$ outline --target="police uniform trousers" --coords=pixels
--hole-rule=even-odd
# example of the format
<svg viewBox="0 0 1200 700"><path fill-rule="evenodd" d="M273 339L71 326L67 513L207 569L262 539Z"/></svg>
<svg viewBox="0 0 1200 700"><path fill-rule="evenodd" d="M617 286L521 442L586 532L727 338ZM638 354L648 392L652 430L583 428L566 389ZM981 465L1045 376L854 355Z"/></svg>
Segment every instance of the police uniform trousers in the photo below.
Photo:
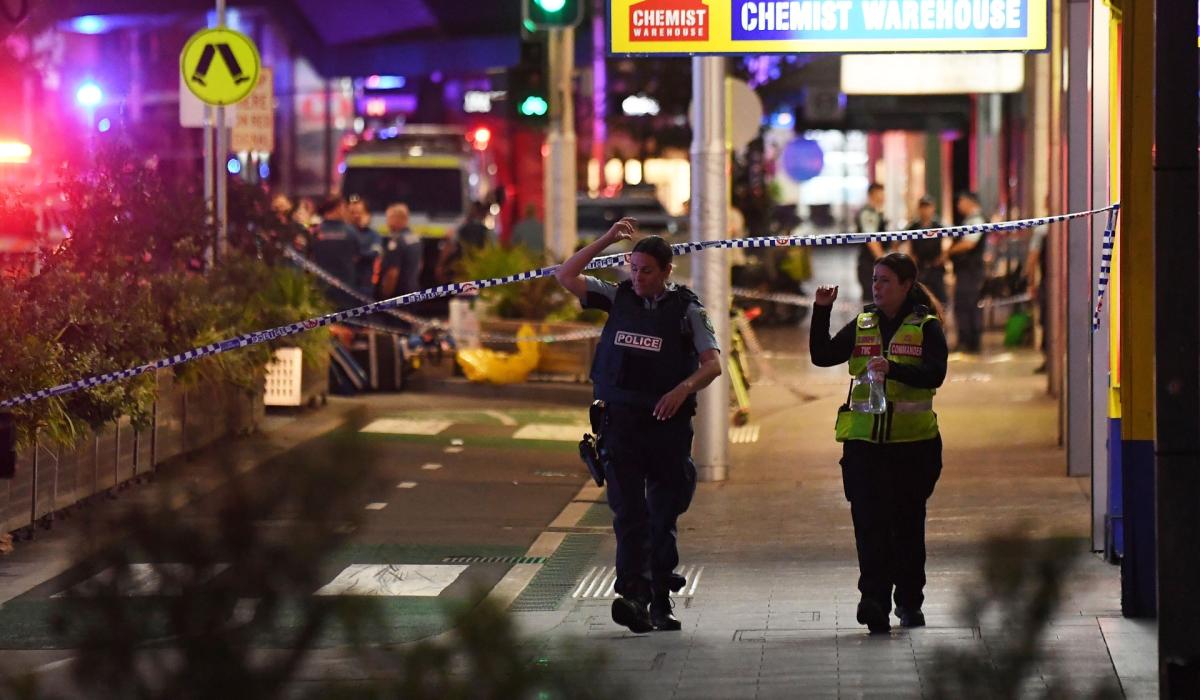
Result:
<svg viewBox="0 0 1200 700"><path fill-rule="evenodd" d="M875 443L859 440L846 441L841 462L845 494L851 505L860 573L858 587L864 599L873 599L886 611L890 610L893 593L896 605L918 610L924 601L925 569L925 533L926 501L932 493L942 468L942 443L939 435L931 440L903 443Z"/></svg>
<svg viewBox="0 0 1200 700"><path fill-rule="evenodd" d="M981 296L984 279L984 269L964 266L961 271L956 269L955 276L954 302L953 307L958 336L958 351L979 352L981 348L981 342L983 330L982 311L978 306Z"/></svg>
<svg viewBox="0 0 1200 700"><path fill-rule="evenodd" d="M613 526L617 542L615 591L623 596L648 602L653 590L666 591L668 577L678 565L677 518L688 509L696 488L696 469L690 455L693 435L690 411L685 407L668 421L658 421L648 407L609 403L604 440L611 457L605 468L608 501L614 515Z"/></svg>

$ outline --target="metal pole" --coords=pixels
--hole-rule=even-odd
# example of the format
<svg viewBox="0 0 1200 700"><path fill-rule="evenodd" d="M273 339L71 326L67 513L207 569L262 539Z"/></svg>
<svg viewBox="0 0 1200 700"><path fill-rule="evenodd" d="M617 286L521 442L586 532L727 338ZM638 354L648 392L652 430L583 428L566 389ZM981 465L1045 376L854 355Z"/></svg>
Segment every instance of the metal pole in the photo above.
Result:
<svg viewBox="0 0 1200 700"><path fill-rule="evenodd" d="M204 108L204 136L203 140L204 160L204 195L206 215L206 223L210 231L214 231L215 217L214 184L214 159L213 108L206 104ZM213 244L206 249L206 267L211 269L215 261L215 249L216 245L214 237Z"/></svg>
<svg viewBox="0 0 1200 700"><path fill-rule="evenodd" d="M1200 227L1198 185L1197 90L1200 86L1194 32L1197 21L1197 4L1170 0L1156 0L1154 14L1154 145L1153 152L1155 333L1155 500L1160 698L1200 698L1200 638L1196 634L1196 623L1200 618L1200 550L1197 545L1200 534L1200 412L1200 374L1197 359L1200 349Z"/></svg>
<svg viewBox="0 0 1200 700"><path fill-rule="evenodd" d="M226 129L226 111L224 106L217 106L216 111L216 153L214 159L214 173L216 184L216 207L217 211L216 256L219 261L225 257L228 226L227 217L228 181L223 171L229 148L229 135ZM216 19L218 28L226 25L226 0L216 0Z"/></svg>
<svg viewBox="0 0 1200 700"><path fill-rule="evenodd" d="M550 102L549 124L544 172L546 211L547 250L556 262L564 260L574 252L577 238L576 203L576 143L572 81L572 70L574 63L574 28L557 28L548 30Z"/></svg>
<svg viewBox="0 0 1200 700"><path fill-rule="evenodd" d="M1094 467L1092 407L1093 403L1091 322L1093 298L1092 239L1090 223L1082 218L1067 223L1063 285L1066 320L1063 336L1066 351L1065 384L1067 476L1090 476ZM1067 127L1063 135L1066 145L1066 211L1083 211L1091 206L1091 82L1088 78L1091 52L1086 50L1091 40L1092 11L1090 0L1071 0L1062 6L1067 55L1065 69L1064 123Z"/></svg>
<svg viewBox="0 0 1200 700"><path fill-rule="evenodd" d="M692 61L692 98L691 193L690 228L693 241L718 240L724 238L729 200L729 154L727 136L725 61L723 57L695 57ZM694 457L701 481L722 481L728 476L728 437L730 412L729 381L723 377L699 393L695 430ZM692 286L706 306L724 356L728 362L731 347L729 309L730 303L730 281L727 254L722 248L697 253L693 259Z"/></svg>

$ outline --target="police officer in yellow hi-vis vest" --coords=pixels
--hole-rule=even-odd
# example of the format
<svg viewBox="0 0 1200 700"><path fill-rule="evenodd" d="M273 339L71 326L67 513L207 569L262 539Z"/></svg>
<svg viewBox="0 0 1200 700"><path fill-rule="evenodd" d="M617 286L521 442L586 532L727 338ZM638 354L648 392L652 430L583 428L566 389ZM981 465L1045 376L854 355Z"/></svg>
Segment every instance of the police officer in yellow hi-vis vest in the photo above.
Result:
<svg viewBox="0 0 1200 700"><path fill-rule="evenodd" d="M830 339L831 304L837 297L837 287L821 286L816 292L810 336L810 355L815 366L831 367L848 361L851 385L846 404L840 407L836 422L836 439L843 444L842 470L845 494L850 503L860 569L857 620L875 634L888 632L893 597L901 627L923 627L926 499L931 495L942 469L942 444L933 407L933 396L946 377L948 350L938 307L929 290L916 281L917 267L913 259L902 253L891 253L877 260L873 273L872 303Z"/></svg>

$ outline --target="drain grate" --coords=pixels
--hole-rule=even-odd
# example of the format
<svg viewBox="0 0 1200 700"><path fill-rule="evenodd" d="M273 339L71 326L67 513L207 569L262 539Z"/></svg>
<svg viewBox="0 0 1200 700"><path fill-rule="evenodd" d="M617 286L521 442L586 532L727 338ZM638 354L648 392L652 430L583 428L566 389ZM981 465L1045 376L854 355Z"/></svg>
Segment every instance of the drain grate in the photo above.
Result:
<svg viewBox="0 0 1200 700"><path fill-rule="evenodd" d="M577 527L611 527L613 518L613 514L607 503L593 503L575 525Z"/></svg>
<svg viewBox="0 0 1200 700"><path fill-rule="evenodd" d="M556 611L564 601L569 598L579 579L599 550L605 536L586 534L571 534L566 536L554 554L548 558L529 584L513 603L510 610L515 612L528 611Z"/></svg>
<svg viewBox="0 0 1200 700"><path fill-rule="evenodd" d="M482 564L493 563L516 564L541 564L546 561L546 557L516 556L454 556L442 558L442 562L452 564Z"/></svg>

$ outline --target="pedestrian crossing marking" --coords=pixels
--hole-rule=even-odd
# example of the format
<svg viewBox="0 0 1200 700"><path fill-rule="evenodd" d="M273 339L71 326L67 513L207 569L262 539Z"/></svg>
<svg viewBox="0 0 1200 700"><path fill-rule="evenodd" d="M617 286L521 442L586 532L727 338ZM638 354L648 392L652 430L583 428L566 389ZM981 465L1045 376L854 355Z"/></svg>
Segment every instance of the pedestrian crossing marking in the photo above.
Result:
<svg viewBox="0 0 1200 700"><path fill-rule="evenodd" d="M442 465L438 463L427 463L422 466L422 470L432 471L441 469Z"/></svg>
<svg viewBox="0 0 1200 700"><path fill-rule="evenodd" d="M366 505L365 508L367 510L373 510L377 511L386 508L388 504L383 502L374 502Z"/></svg>
<svg viewBox="0 0 1200 700"><path fill-rule="evenodd" d="M414 481L405 481L399 483L396 488L401 489L410 489L415 488L418 484Z"/></svg>
<svg viewBox="0 0 1200 700"><path fill-rule="evenodd" d="M469 567L466 565L428 564L352 564L341 571L335 579L318 590L315 595L322 596L436 597L456 580Z"/></svg>
<svg viewBox="0 0 1200 700"><path fill-rule="evenodd" d="M373 421L363 428L360 432L369 433L418 435L437 435L444 431L452 425L451 421L401 418L381 418Z"/></svg>
<svg viewBox="0 0 1200 700"><path fill-rule="evenodd" d="M615 567L592 567L579 583L572 593L572 598L581 599L612 599L616 597L615 589L616 573ZM672 595L689 597L694 596L704 570L703 566L679 566L675 572L685 577L687 581L685 588Z"/></svg>
<svg viewBox="0 0 1200 700"><path fill-rule="evenodd" d="M760 426L756 424L750 424L741 426L731 426L729 429L729 442L736 444L748 444L755 443L759 440L760 434Z"/></svg>

